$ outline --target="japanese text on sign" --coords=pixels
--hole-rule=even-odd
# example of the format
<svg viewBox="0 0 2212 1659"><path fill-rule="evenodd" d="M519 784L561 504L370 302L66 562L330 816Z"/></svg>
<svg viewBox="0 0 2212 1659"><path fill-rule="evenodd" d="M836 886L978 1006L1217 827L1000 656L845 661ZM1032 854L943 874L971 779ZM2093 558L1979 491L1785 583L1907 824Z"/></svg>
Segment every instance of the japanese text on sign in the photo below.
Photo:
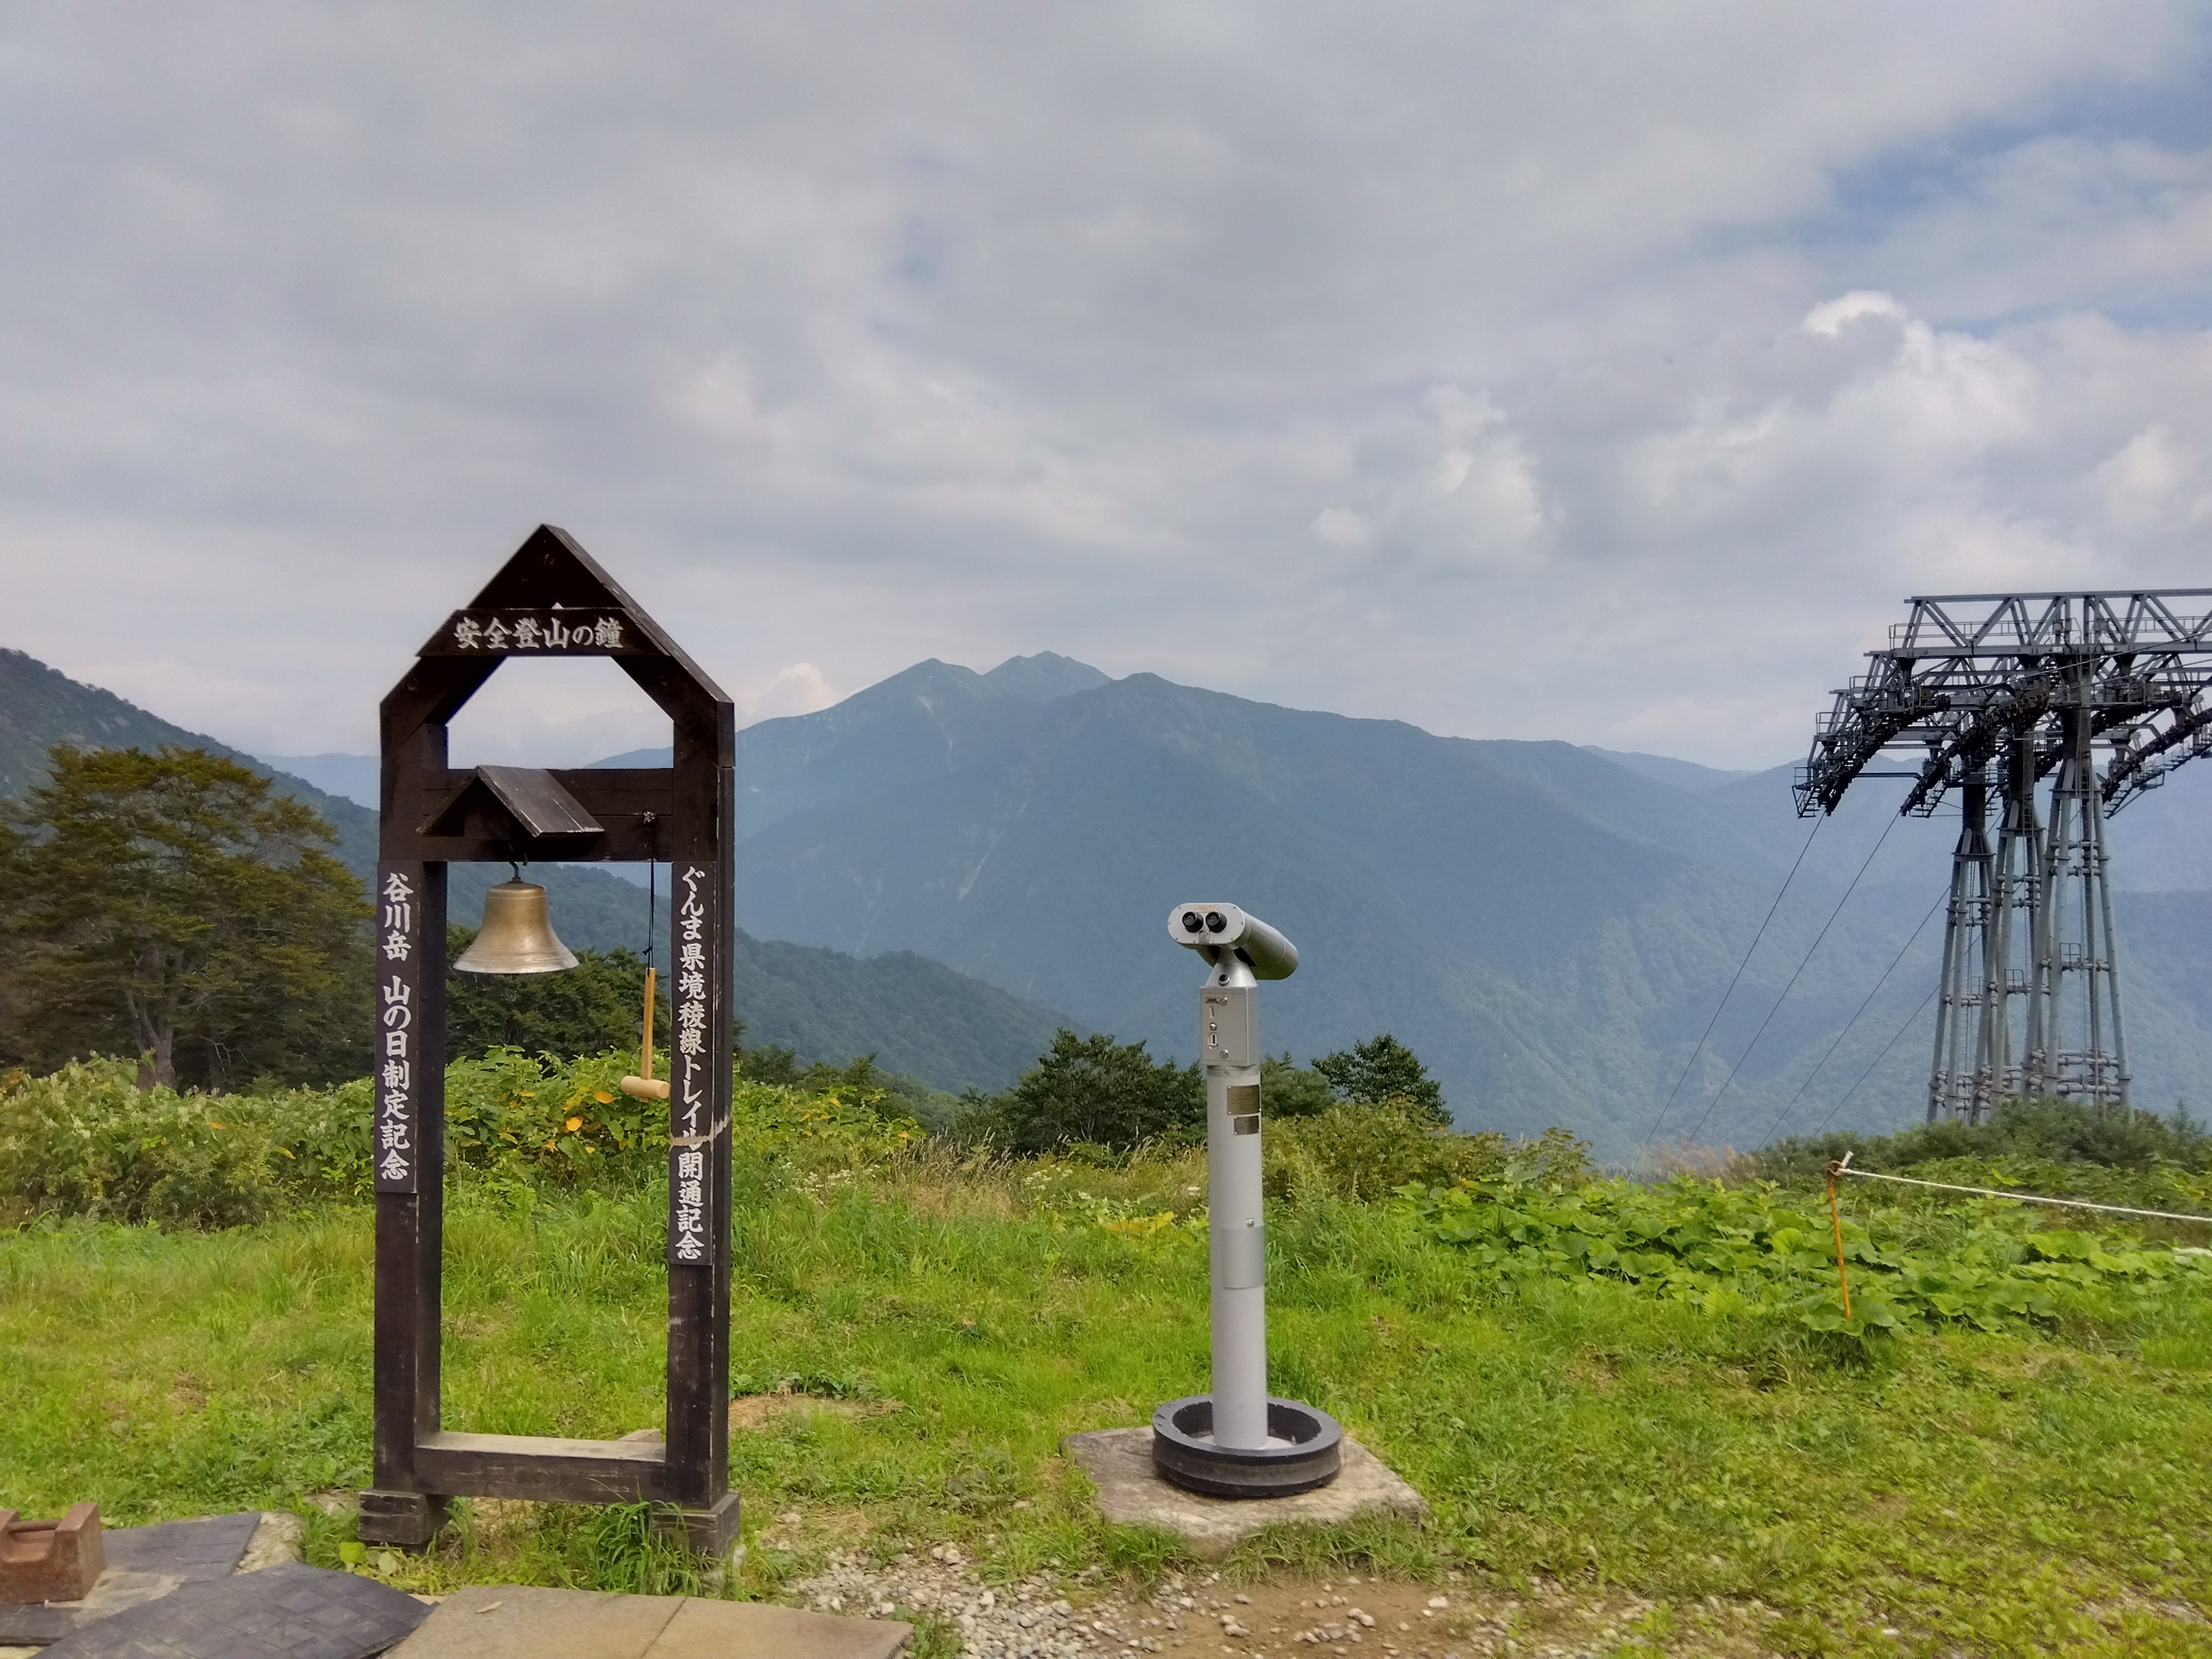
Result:
<svg viewBox="0 0 2212 1659"><path fill-rule="evenodd" d="M707 1036L706 956L707 908L699 890L706 872L700 866L686 865L677 878L683 894L676 909L676 969L672 1035L678 1086L672 1100L672 1136L678 1144L672 1170L671 1254L677 1261L692 1263L706 1261L708 1240L704 1195L705 1158L697 1144L705 1129L702 1119L710 1103L706 1083L712 1046Z"/></svg>
<svg viewBox="0 0 2212 1659"><path fill-rule="evenodd" d="M644 643L625 617L581 611L498 610L456 612L426 648L426 654L508 654L519 653L619 653Z"/></svg>
<svg viewBox="0 0 2212 1659"><path fill-rule="evenodd" d="M411 1066L416 1041L412 978L398 965L408 963L415 950L416 893L405 874L394 871L386 877L379 894L378 942L381 957L376 1013L379 1024L376 1084L376 1109L372 1151L378 1185L387 1190L412 1190L416 1144Z"/></svg>

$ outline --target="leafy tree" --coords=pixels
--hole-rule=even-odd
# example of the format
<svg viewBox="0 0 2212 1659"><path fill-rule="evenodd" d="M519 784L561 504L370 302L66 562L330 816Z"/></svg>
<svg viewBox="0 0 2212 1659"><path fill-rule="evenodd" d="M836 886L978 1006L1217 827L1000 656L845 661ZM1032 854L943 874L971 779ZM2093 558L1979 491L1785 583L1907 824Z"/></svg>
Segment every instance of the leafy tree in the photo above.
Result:
<svg viewBox="0 0 2212 1659"><path fill-rule="evenodd" d="M645 967L642 957L627 948L578 951L578 967L562 972L526 975L452 973L449 967L476 938L473 930L449 923L447 1034L448 1058L475 1057L498 1045L572 1060L611 1049L636 1049L641 1034ZM655 1000L655 1075L666 1078L670 1000L665 981Z"/></svg>
<svg viewBox="0 0 2212 1659"><path fill-rule="evenodd" d="M1057 1032L1048 1052L1005 1093L977 1102L978 1126L988 1128L1017 1150L1030 1154L1082 1142L1125 1150L1147 1139L1203 1128L1204 1089L1200 1068L1152 1060L1143 1042L1121 1046L1107 1033L1082 1037L1064 1028Z"/></svg>
<svg viewBox="0 0 2212 1659"><path fill-rule="evenodd" d="M1412 1052L1387 1031L1346 1051L1337 1051L1312 1061L1312 1070L1328 1081L1340 1099L1353 1103L1375 1104L1395 1100L1407 1102L1416 1115L1441 1127L1449 1127L1452 1121L1437 1084L1427 1077L1424 1066Z"/></svg>
<svg viewBox="0 0 2212 1659"><path fill-rule="evenodd" d="M1316 1070L1297 1067L1288 1051L1280 1055L1262 1058L1262 1103L1265 1115L1270 1119L1316 1116L1338 1103L1329 1082Z"/></svg>
<svg viewBox="0 0 2212 1659"><path fill-rule="evenodd" d="M154 1083L226 1087L262 1076L290 1082L331 1080L359 1073L369 1049L368 907L358 880L325 849L337 844L332 828L311 809L272 792L270 781L228 759L187 749L82 750L64 743L51 750L49 778L9 811L15 821L0 851L9 897L3 916L9 963L0 1042L38 1070L100 1048L147 1055Z"/></svg>
<svg viewBox="0 0 2212 1659"><path fill-rule="evenodd" d="M799 1066L794 1051L787 1047L771 1044L757 1047L739 1047L739 1072L747 1080L769 1085L797 1088L808 1070Z"/></svg>

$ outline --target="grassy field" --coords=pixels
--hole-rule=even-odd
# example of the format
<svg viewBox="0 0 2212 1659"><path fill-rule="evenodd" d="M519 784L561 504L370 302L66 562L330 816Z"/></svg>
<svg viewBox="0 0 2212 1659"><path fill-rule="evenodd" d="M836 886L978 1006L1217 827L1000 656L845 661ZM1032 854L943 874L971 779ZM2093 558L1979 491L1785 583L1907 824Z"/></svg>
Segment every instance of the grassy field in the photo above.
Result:
<svg viewBox="0 0 2212 1659"><path fill-rule="evenodd" d="M2105 1309L2078 1301L2036 1328L1833 1337L1769 1314L1713 1314L1613 1279L1486 1278L1405 1207L1313 1200L1283 1208L1270 1228L1273 1388L1327 1407L1430 1498L1433 1521L1262 1535L1231 1560L1231 1577L1345 1571L1521 1586L1537 1575L1656 1598L1671 1651L1733 1604L1777 1609L1763 1641L1781 1652L2204 1654L2212 1636L2212 1306L2196 1291ZM1142 1577L1176 1565L1170 1540L1103 1527L1055 1448L1066 1431L1146 1421L1152 1405L1206 1383L1205 1241L1185 1224L1201 1169L1190 1158L1115 1171L1054 1164L967 1170L927 1158L750 1184L737 1209L733 1355L744 1394L795 1390L860 1402L842 1411L747 1410L732 1455L750 1547L729 1594L769 1595L831 1550L957 1540L992 1576L1091 1567ZM253 1505L307 1514L312 1560L356 1556L343 1500L368 1478L371 1224L365 1206L333 1204L225 1233L39 1221L0 1235L0 1502L39 1515L93 1497L113 1525ZM543 1196L525 1182L458 1182L449 1208L445 1362L448 1427L610 1437L660 1420L664 1284L659 1194ZM626 1588L681 1584L684 1569L639 1549L635 1513L478 1503L432 1553L368 1563L410 1589L510 1580Z"/></svg>

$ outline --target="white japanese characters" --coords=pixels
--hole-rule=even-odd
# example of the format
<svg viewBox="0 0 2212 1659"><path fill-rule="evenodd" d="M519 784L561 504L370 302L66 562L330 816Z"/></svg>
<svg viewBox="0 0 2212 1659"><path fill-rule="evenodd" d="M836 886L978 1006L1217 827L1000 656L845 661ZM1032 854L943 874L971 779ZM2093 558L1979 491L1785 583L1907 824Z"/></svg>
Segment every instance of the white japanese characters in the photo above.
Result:
<svg viewBox="0 0 2212 1659"><path fill-rule="evenodd" d="M452 646L460 652L503 653L518 652L620 651L625 647L624 620L618 617L586 617L565 612L458 613L449 624Z"/></svg>
<svg viewBox="0 0 2212 1659"><path fill-rule="evenodd" d="M415 1046L413 975L402 966L380 966L377 1008L380 1049L376 1075L376 1108L372 1149L377 1187L381 1190L414 1191L416 1137L411 1071ZM416 948L416 890L404 872L388 872L380 891L379 948L384 964L409 964Z"/></svg>
<svg viewBox="0 0 2212 1659"><path fill-rule="evenodd" d="M672 1041L677 1086L672 1097L672 1139L675 1143L671 1174L670 1255L677 1262L696 1263L708 1260L708 1239L704 1197L705 1158L701 1146L714 1132L702 1124L702 1110L708 1103L707 1077L712 1046L708 1038L706 981L706 906L698 890L707 874L699 866L685 865L676 878L684 892L674 913L677 927Z"/></svg>

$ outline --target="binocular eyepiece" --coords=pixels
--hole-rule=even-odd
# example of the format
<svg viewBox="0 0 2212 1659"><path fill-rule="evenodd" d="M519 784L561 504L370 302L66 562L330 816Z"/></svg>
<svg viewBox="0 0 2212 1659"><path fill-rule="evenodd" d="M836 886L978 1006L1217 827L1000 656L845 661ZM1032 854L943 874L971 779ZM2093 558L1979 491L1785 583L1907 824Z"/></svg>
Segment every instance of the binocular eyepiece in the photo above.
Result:
<svg viewBox="0 0 2212 1659"><path fill-rule="evenodd" d="M1169 917L1169 934L1178 944L1200 952L1209 963L1218 963L1224 956L1231 956L1249 967L1258 980L1287 979L1295 970L1298 961L1296 947L1278 931L1231 903L1199 902L1176 906Z"/></svg>

